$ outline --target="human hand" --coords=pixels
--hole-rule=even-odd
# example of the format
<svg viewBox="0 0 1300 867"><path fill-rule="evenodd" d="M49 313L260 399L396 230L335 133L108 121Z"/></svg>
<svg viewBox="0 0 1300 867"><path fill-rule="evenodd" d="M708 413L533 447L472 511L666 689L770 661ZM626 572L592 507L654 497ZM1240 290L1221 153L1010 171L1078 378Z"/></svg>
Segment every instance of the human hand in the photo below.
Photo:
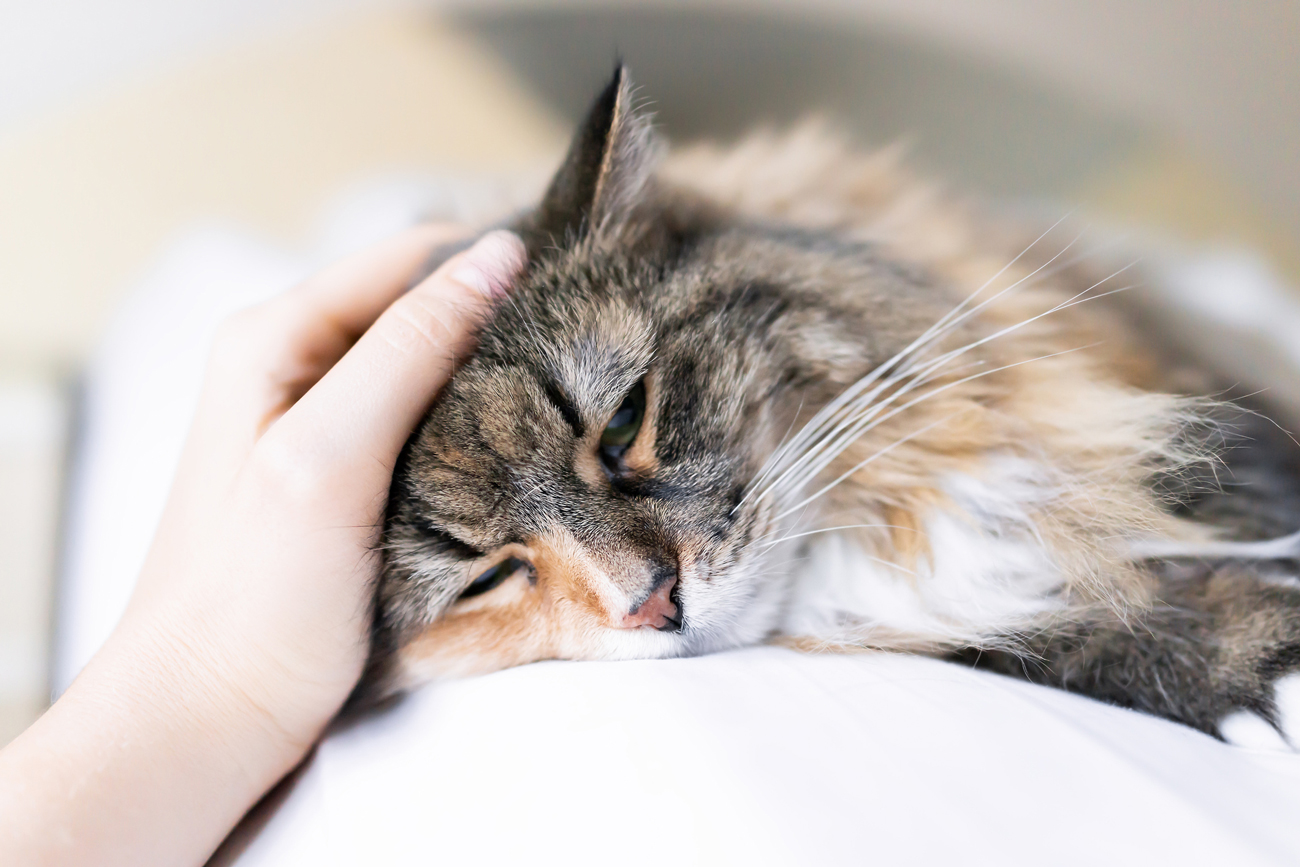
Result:
<svg viewBox="0 0 1300 867"><path fill-rule="evenodd" d="M121 629L156 634L165 647L199 647L212 679L237 685L249 702L265 711L270 733L300 757L357 682L367 652L371 597L380 564L376 552L392 473L400 449L459 359L471 349L471 331L493 293L503 291L525 260L522 244L510 233L493 233L407 294L402 294L432 243L450 238L446 227L414 231L316 276L294 290L235 316L223 326L215 342L200 403L162 520Z"/></svg>
<svg viewBox="0 0 1300 867"><path fill-rule="evenodd" d="M0 833L0 851L71 863L201 863L248 807L303 757L355 685L367 655L371 598L380 565L376 550L394 464L405 441L460 358L472 348L473 325L524 266L524 245L510 233L493 232L406 294L407 282L435 244L455 237L454 229L425 226L337 265L284 295L235 317L221 329L212 353L201 398L163 518L127 610L109 641L49 713L0 754L0 816L27 816L25 836L11 821Z"/></svg>

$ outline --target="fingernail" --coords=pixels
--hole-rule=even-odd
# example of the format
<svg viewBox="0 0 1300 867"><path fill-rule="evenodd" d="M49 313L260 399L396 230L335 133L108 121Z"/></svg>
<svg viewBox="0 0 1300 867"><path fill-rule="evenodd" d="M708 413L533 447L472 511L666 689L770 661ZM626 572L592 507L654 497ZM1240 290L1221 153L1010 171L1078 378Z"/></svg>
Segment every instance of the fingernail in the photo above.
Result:
<svg viewBox="0 0 1300 867"><path fill-rule="evenodd" d="M525 248L519 237L509 231L495 230L485 235L464 253L461 261L449 278L489 297L502 296L507 292L513 280L523 268L526 260Z"/></svg>

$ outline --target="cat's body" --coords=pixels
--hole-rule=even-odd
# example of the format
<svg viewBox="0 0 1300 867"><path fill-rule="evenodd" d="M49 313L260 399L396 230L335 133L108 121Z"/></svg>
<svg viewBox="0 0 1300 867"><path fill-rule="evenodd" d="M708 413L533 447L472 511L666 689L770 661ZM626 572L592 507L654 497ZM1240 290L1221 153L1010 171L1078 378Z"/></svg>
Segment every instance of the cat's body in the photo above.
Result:
<svg viewBox="0 0 1300 867"><path fill-rule="evenodd" d="M751 139L732 149L697 148L662 158L621 70L595 105L540 207L512 224L528 244L531 266L483 329L477 353L454 377L406 448L392 487L371 665L356 697L359 704L437 676L482 672L542 659L683 656L776 639L809 649L880 648L954 656L1183 721L1211 733L1232 709L1272 713L1272 680L1300 666L1300 594L1290 560L1184 557L1212 539L1288 534L1300 524L1300 447L1260 426L1255 416L1186 396L1212 392L1215 379L1155 348L1111 302L1087 299L1128 286L1122 275L1095 274L1059 236L1033 244L984 222L903 174L891 154L859 155L815 127ZM1243 498L1212 483L1236 466L1268 482Z"/></svg>

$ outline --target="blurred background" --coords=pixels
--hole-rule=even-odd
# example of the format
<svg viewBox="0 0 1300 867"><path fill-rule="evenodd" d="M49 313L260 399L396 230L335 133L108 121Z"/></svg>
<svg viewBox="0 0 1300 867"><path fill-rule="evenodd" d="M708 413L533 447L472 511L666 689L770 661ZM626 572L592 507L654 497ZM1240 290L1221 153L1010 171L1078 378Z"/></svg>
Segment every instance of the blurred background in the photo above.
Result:
<svg viewBox="0 0 1300 867"><path fill-rule="evenodd" d="M271 250L317 250L345 191L463 179L543 176L562 152L570 125L620 55L626 59L671 139L735 135L758 123L780 124L817 110L841 122L866 145L906 141L918 165L953 187L994 201L1079 206L1111 226L1129 226L1189 249L1247 249L1286 283L1300 284L1300 51L1300 4L1293 2L1050 0L739 0L732 2L401 2L394 0L0 0L0 745L30 721L85 656L55 654L55 625L66 622L57 576L68 572L66 489L85 433L78 385L94 377L110 322L141 313L140 285L157 279L160 258L205 226L234 226ZM119 475L100 502L131 510L132 475ZM151 417L147 406L135 416L136 433L147 441ZM159 317L151 327L165 330L178 320Z"/></svg>

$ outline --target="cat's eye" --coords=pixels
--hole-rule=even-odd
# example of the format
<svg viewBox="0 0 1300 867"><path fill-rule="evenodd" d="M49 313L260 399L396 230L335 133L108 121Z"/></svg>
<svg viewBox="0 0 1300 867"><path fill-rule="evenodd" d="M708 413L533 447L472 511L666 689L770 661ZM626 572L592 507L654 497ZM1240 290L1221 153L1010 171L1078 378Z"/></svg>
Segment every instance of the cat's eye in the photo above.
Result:
<svg viewBox="0 0 1300 867"><path fill-rule="evenodd" d="M512 557L503 561L481 573L459 596L459 601L475 597L493 590L522 569L530 568L528 562Z"/></svg>
<svg viewBox="0 0 1300 867"><path fill-rule="evenodd" d="M601 436L600 445L602 457L608 460L617 460L633 441L641 428L645 412L646 398L644 379L631 389L609 421Z"/></svg>

